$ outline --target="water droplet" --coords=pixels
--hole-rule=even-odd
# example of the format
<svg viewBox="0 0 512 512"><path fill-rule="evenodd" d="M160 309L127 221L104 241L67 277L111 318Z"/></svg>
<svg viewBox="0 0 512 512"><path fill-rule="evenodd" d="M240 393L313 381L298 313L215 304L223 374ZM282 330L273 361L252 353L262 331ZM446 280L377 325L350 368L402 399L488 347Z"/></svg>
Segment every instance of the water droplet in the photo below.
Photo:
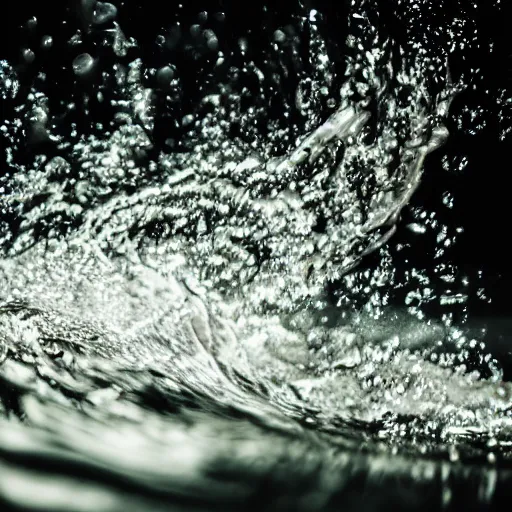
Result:
<svg viewBox="0 0 512 512"><path fill-rule="evenodd" d="M47 35L43 37L41 41L41 47L43 50L47 50L51 48L53 44L53 39L51 36Z"/></svg>
<svg viewBox="0 0 512 512"><path fill-rule="evenodd" d="M218 49L218 40L216 36L212 37L207 40L207 45L210 50L214 51Z"/></svg>
<svg viewBox="0 0 512 512"><path fill-rule="evenodd" d="M84 53L77 56L74 60L72 65L75 75L81 78L87 77L92 71L94 67L94 60L92 56L88 53Z"/></svg>
<svg viewBox="0 0 512 512"><path fill-rule="evenodd" d="M36 17L31 17L26 23L27 28L30 30L34 30L37 26L38 21Z"/></svg>
<svg viewBox="0 0 512 512"><path fill-rule="evenodd" d="M191 26L189 30L192 37L199 37L201 33L201 28L199 24L195 24Z"/></svg>
<svg viewBox="0 0 512 512"><path fill-rule="evenodd" d="M214 51L218 49L218 39L215 33L211 30L206 30L204 33L207 43L206 41L207 46L210 50Z"/></svg>
<svg viewBox="0 0 512 512"><path fill-rule="evenodd" d="M191 114L187 114L189 115L184 116L182 120L182 124L183 126L187 126L193 123L194 119L194 116Z"/></svg>
<svg viewBox="0 0 512 512"><path fill-rule="evenodd" d="M100 25L105 24L115 19L117 15L117 7L110 3L104 2L98 2L94 10L92 20L93 25Z"/></svg>
<svg viewBox="0 0 512 512"><path fill-rule="evenodd" d="M243 53L247 52L248 48L248 40L245 38L240 38L238 42L239 47L242 53Z"/></svg>
<svg viewBox="0 0 512 512"><path fill-rule="evenodd" d="M451 209L454 207L454 199L453 195L449 192L445 192L442 197L442 201L444 205Z"/></svg>
<svg viewBox="0 0 512 512"><path fill-rule="evenodd" d="M19 83L15 72L11 66L5 61L0 61L0 98L4 99L8 98L12 99L16 97L19 89Z"/></svg>
<svg viewBox="0 0 512 512"><path fill-rule="evenodd" d="M274 41L281 43L285 41L286 41L286 34L281 30L276 30L274 33Z"/></svg>
<svg viewBox="0 0 512 512"><path fill-rule="evenodd" d="M453 445L452 444L449 448L449 457L451 462L456 462L459 460L460 456L458 449Z"/></svg>
<svg viewBox="0 0 512 512"><path fill-rule="evenodd" d="M160 86L164 88L169 88L171 85L171 83L175 76L175 68L172 66L164 66L157 71L156 76L157 81Z"/></svg>
<svg viewBox="0 0 512 512"><path fill-rule="evenodd" d="M24 60L27 64L29 64L33 63L35 59L35 55L33 51L29 49L25 49L22 51L22 55Z"/></svg>
<svg viewBox="0 0 512 512"><path fill-rule="evenodd" d="M492 437L490 437L487 443L487 446L491 448L495 448L498 444L496 438Z"/></svg>
<svg viewBox="0 0 512 512"><path fill-rule="evenodd" d="M423 234L426 232L426 228L424 225L416 223L410 223L412 224L408 224L407 227L410 231L416 234Z"/></svg>

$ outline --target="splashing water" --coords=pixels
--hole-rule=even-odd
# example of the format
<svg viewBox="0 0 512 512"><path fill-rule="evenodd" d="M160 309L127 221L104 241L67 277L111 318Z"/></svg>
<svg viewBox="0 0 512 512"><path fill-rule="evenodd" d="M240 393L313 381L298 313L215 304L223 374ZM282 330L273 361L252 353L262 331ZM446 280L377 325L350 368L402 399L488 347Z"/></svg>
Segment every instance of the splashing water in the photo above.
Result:
<svg viewBox="0 0 512 512"><path fill-rule="evenodd" d="M419 283L405 298L410 313L386 305L391 294L402 285L397 278L397 264L385 245L395 232L401 213L420 184L425 158L447 140L451 101L464 86L452 84L446 58L473 28L456 18L441 29L451 44L434 48L412 35L406 43L394 40L379 9L371 2L353 1L348 10L345 42L331 49L321 11L297 6L282 23L266 17L263 33L233 37L228 11L182 12L147 42L122 29L123 4L78 1L62 32L38 35L41 48L23 50L21 64L1 61L1 95L8 112L3 124L8 170L1 179L0 230L0 410L1 496L11 506L50 510L163 510L255 507L270 507L262 491L278 497L274 509L316 510L333 508L342 490L357 488L357 478L370 474L384 482L410 473L418 487L434 481L443 506L455 501L453 483L461 474L477 482L478 500L489 501L509 474L512 439L512 387L483 343L451 318L428 320L420 305L428 301L432 283L414 268L405 279ZM415 235L437 227L437 246L447 248L448 228L434 219L435 213L412 210L417 219L408 226ZM402 499L379 487L373 507ZM464 304L466 294L451 291L440 299L443 304ZM364 257L380 252L379 262L371 269L357 269ZM493 466L472 468L453 464L457 461L488 460ZM45 28L34 17L25 26L32 38ZM452 285L455 273L441 265L439 270ZM58 66L44 52L63 51Z"/></svg>

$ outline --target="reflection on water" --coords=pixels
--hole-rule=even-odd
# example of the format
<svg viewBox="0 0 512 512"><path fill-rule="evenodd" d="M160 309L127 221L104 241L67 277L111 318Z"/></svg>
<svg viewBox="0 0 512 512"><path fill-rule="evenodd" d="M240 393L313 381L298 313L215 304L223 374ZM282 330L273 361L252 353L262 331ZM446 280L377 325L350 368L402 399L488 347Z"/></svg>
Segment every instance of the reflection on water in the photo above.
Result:
<svg viewBox="0 0 512 512"><path fill-rule="evenodd" d="M443 288L418 267L401 271L400 248L393 237L401 214L421 182L425 161L447 141L451 102L470 82L470 76L452 81L447 55L471 46L472 17L447 19L431 37L443 40L444 47L412 33L406 42L392 35L384 14L371 2L351 2L342 43L333 46L321 8L298 6L275 17L263 8L263 30L235 36L236 19L229 9L184 10L140 41L127 31L133 23L123 12L137 13L137 7L85 0L55 15L63 30L48 33L43 21L31 17L23 29L40 46L23 49L19 62L1 61L1 91L7 114L2 129L6 145L7 171L2 178L0 288L0 493L5 503L22 509L71 510L271 509L326 510L341 506L375 509L391 504L398 508L451 506L491 502L504 492L512 460L512 387L478 331L463 322L472 285L443 255L459 232L423 208L409 209L411 237L434 236L436 274ZM395 15L421 21L423 2L406 9L398 1ZM445 313L429 320L427 305L435 300ZM406 289L401 308L389 300ZM375 264L362 266L360 261L371 254ZM442 204L454 202L447 191Z"/></svg>

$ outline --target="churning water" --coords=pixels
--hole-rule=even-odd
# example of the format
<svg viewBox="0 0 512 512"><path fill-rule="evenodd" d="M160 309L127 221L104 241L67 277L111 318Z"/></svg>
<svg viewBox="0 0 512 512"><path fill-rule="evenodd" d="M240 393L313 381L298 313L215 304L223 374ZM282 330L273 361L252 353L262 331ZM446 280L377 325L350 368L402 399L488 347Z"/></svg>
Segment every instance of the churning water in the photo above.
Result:
<svg viewBox="0 0 512 512"><path fill-rule="evenodd" d="M475 70L452 78L450 58L479 43L473 2L459 2L460 14L434 17L439 6L427 1L393 1L392 17L412 26L399 41L386 21L391 15L375 2L353 0L335 13L304 1L276 7L216 5L205 10L173 5L168 19L147 7L82 0L60 7L44 22L27 13L20 59L0 62L6 166L0 181L0 495L6 507L47 511L232 510L317 510L446 507L459 503L490 505L505 489L512 461L512 389L497 358L486 349L482 333L468 328L465 305L471 293L486 296L475 277L464 275L444 256L460 229L442 222L436 212L415 206L407 213L412 242L428 234L434 241L433 275L406 263L407 243L393 238L402 213L422 181L424 165L447 141L451 102L474 82ZM504 91L495 99L505 139L511 102ZM458 130L474 129L477 112L462 111ZM464 167L464 159L444 159L447 168ZM432 318L427 307L435 300L443 313ZM441 200L449 209L452 198L447 191Z"/></svg>

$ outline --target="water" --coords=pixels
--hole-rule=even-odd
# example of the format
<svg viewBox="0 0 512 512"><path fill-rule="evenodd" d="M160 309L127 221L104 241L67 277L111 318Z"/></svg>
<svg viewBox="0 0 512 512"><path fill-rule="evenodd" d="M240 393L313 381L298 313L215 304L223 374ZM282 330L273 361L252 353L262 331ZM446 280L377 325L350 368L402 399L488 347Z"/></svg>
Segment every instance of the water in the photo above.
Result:
<svg viewBox="0 0 512 512"><path fill-rule="evenodd" d="M492 505L506 495L512 460L512 387L500 353L468 315L468 303L488 300L479 272L465 272L450 253L463 229L445 213L410 200L421 187L425 166L435 154L447 173L463 173L467 157L450 153L448 128L479 131L478 111L451 106L478 82L478 69L457 69L466 52L482 44L472 1L459 4L464 16L439 16L428 2L396 2L393 15L412 24L400 34L378 3L360 0L339 8L335 22L329 6L293 3L276 11L251 4L241 16L240 6L179 7L164 21L156 8L86 1L24 23L20 57L1 62L6 171L1 179L0 342L0 494L5 505L24 510L319 510L394 507L400 509ZM505 88L494 99L504 140L510 104ZM441 190L438 203L450 211L456 202L451 190ZM425 16L440 22L435 31L424 31ZM425 265L413 255L420 244L427 248Z"/></svg>

